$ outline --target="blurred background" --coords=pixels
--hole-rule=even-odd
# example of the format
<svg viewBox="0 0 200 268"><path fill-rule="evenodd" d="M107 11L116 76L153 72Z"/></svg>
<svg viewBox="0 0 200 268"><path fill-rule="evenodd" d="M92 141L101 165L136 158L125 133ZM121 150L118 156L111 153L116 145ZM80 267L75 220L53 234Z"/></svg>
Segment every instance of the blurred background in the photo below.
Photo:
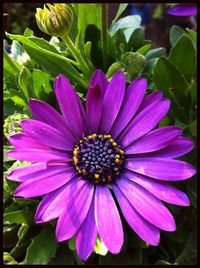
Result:
<svg viewBox="0 0 200 268"><path fill-rule="evenodd" d="M140 15L142 18L142 25L146 30L146 39L151 39L156 47L164 47L169 51L169 31L172 25L177 25L183 28L187 27L196 30L196 19L193 17L178 17L169 15L165 12L168 8L167 4L143 3L131 3L122 14L121 17L128 15ZM35 36L42 37L49 39L49 37L42 33L37 26L35 19L35 12L38 7L42 8L44 3L5 3L3 8L4 18L4 31L14 34L23 34L24 30L28 27L34 31ZM108 15L109 15L109 25L111 24L113 19L115 16L119 6L119 3L110 3ZM3 37L7 40L5 36Z"/></svg>

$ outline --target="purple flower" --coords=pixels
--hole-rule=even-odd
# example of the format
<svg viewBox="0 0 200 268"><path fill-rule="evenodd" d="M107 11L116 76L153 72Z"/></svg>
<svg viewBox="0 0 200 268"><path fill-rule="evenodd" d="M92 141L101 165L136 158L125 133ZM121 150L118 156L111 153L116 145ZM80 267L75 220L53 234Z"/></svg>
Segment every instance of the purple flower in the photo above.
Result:
<svg viewBox="0 0 200 268"><path fill-rule="evenodd" d="M69 240L75 234L77 252L82 260L86 260L92 253L98 234L111 253L116 254L120 252L124 239L121 218L112 194L116 197L124 217L133 230L146 242L155 246L159 244L160 233L159 229L167 231L174 231L176 226L173 216L161 201L182 206L189 206L189 200L186 194L170 185L169 181L179 181L187 179L195 174L195 168L189 164L179 160L174 160L193 149L193 142L189 139L181 136L182 130L173 126L167 126L155 129L159 123L166 115L170 106L170 101L164 98L161 91L156 91L145 97L147 82L145 78L135 79L126 90L126 82L123 72L116 73L108 84L106 76L98 69L91 79L86 99L86 113L76 92L67 78L60 74L55 80L55 92L62 114L60 114L48 104L36 99L30 99L30 109L34 119L23 120L21 124L24 133L12 135L8 141L17 148L7 153L9 157L20 160L33 162L33 164L15 169L9 174L8 179L22 183L15 190L15 196L30 198L45 195L37 208L35 219L37 223L45 223L57 218L56 235L57 241Z"/></svg>
<svg viewBox="0 0 200 268"><path fill-rule="evenodd" d="M196 4L178 4L173 7L168 9L167 13L171 15L178 16L195 16L197 13L197 8Z"/></svg>

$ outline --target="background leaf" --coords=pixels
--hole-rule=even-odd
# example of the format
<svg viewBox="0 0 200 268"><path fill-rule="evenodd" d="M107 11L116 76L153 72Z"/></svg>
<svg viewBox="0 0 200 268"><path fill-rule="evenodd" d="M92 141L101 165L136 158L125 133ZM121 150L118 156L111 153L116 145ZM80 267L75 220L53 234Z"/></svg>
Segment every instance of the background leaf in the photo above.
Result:
<svg viewBox="0 0 200 268"><path fill-rule="evenodd" d="M50 227L46 227L39 235L32 239L31 245L27 248L27 252L26 257L24 261L24 264L38 264L43 265L48 264L48 263L55 255L57 248L57 242L56 244L54 229Z"/></svg>
<svg viewBox="0 0 200 268"><path fill-rule="evenodd" d="M192 78L196 68L196 52L193 44L191 40L187 35L183 34L178 40L172 48L169 55L169 59L179 70L184 76L187 81L190 81Z"/></svg>
<svg viewBox="0 0 200 268"><path fill-rule="evenodd" d="M130 15L118 20L117 22L112 25L110 31L109 29L109 33L112 37L119 29L122 29L124 32L126 39L127 43L128 42L130 37L134 30L140 26L141 22L141 17L137 15Z"/></svg>

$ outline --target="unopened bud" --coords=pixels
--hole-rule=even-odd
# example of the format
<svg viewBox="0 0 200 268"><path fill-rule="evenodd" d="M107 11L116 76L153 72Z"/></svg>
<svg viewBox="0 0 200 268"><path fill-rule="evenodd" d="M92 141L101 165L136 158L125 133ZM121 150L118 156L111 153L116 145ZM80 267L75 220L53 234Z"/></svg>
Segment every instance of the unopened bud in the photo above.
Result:
<svg viewBox="0 0 200 268"><path fill-rule="evenodd" d="M65 4L46 4L45 6L44 4L44 9L38 8L37 7L36 13L35 15L37 24L41 31L42 31L52 36L61 37L69 32L71 28L73 20L73 13L69 5Z"/></svg>
<svg viewBox="0 0 200 268"><path fill-rule="evenodd" d="M123 62L126 66L125 72L126 70L129 74L131 79L132 79L136 76L143 70L145 62L145 58L142 54L135 52L127 52L124 56Z"/></svg>
<svg viewBox="0 0 200 268"><path fill-rule="evenodd" d="M5 134L6 138L9 138L9 136L14 135L14 134L22 132L22 130L20 124L22 120L28 118L28 116L24 114L20 114L16 113L14 114L9 116L5 119L4 126L4 136Z"/></svg>
<svg viewBox="0 0 200 268"><path fill-rule="evenodd" d="M108 79L112 77L113 75L119 71L124 71L124 67L118 62L116 62L112 64L109 68L106 74L106 75Z"/></svg>

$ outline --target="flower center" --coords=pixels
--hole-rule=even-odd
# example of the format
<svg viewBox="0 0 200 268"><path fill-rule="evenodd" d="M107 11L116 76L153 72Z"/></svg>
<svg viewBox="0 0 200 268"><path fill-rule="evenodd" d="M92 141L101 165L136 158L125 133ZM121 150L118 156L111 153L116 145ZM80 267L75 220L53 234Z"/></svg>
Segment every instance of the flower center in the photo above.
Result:
<svg viewBox="0 0 200 268"><path fill-rule="evenodd" d="M96 184L101 183L109 183L115 180L120 174L122 170L123 166L124 152L118 144L114 141L110 135L101 135L93 134L83 138L83 139L78 142L74 149L73 154L73 159L75 167L79 174L91 181L91 182Z"/></svg>

